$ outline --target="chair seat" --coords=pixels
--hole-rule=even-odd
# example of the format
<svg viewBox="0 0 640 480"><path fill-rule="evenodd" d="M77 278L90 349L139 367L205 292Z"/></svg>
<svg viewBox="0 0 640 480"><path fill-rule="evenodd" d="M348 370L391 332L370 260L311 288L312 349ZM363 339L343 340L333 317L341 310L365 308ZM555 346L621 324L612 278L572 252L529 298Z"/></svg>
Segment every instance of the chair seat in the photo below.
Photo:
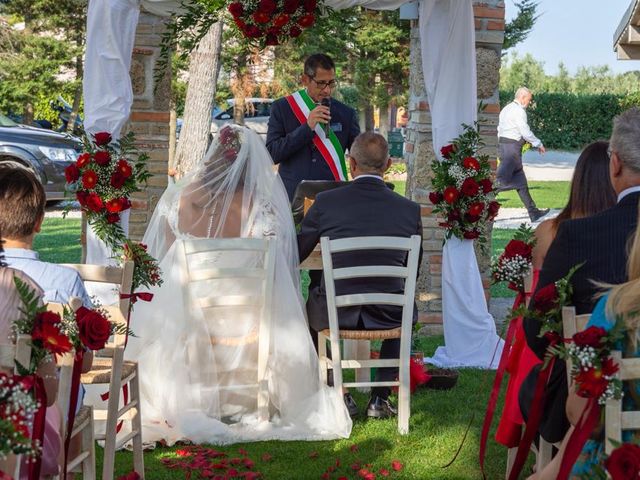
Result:
<svg viewBox="0 0 640 480"><path fill-rule="evenodd" d="M112 364L112 359L108 358L98 358L93 359L92 369L88 372L81 375L81 382L85 384L106 384L110 383ZM125 361L123 362L121 379L125 379L135 372L138 363L131 361Z"/></svg>
<svg viewBox="0 0 640 480"><path fill-rule="evenodd" d="M387 330L347 330L339 329L339 338L351 340L382 340L396 338L401 338L401 327ZM325 329L319 332L326 337L330 337L330 329Z"/></svg>

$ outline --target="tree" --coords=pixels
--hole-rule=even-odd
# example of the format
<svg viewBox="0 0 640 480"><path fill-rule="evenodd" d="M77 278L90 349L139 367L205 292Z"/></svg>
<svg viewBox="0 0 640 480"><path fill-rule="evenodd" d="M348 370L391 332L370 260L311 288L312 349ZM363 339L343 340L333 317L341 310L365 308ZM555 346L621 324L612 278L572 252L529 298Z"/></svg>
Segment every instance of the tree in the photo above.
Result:
<svg viewBox="0 0 640 480"><path fill-rule="evenodd" d="M534 0L522 0L514 3L518 9L517 16L505 25L503 45L503 52L513 47L517 44L525 40L533 28L536 22L539 17L536 13L539 2Z"/></svg>
<svg viewBox="0 0 640 480"><path fill-rule="evenodd" d="M514 92L519 86L525 86L535 92L543 91L547 91L547 77L544 71L544 63L535 59L532 55L528 53L522 58L518 57L517 53L513 52L510 56L503 61L503 65L500 72L500 88L505 91Z"/></svg>

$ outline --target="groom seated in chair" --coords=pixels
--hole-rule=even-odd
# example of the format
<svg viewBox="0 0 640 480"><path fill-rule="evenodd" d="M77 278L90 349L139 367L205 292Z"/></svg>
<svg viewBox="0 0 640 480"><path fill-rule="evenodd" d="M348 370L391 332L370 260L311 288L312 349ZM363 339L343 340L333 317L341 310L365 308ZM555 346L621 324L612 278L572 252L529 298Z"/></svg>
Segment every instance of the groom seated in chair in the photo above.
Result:
<svg viewBox="0 0 640 480"><path fill-rule="evenodd" d="M366 132L359 135L352 144L349 156L349 168L353 180L348 185L318 194L315 201L303 219L298 237L298 244L301 262L308 257L323 236L332 239L369 236L385 236L408 237L416 234L422 236L421 214L419 205L392 191L383 181L383 175L391 164L386 140L381 135L371 132ZM402 307L383 305L366 305L354 307L340 308L338 312L340 328L352 330L380 330L401 327ZM329 328L325 288L323 280L319 285L310 287L307 305L307 312L312 335L317 348L318 332ZM363 293L403 293L403 280L367 278L363 280L353 279L337 283L337 294ZM348 258L338 255L334 257L334 268L368 265L397 264L398 256L406 252L367 252ZM395 415L396 411L389 401L390 387L373 387L367 410L368 417L383 418ZM400 339L383 340L380 355L380 359L399 358ZM398 368L377 368L376 381L394 381L398 374ZM357 406L349 393L345 393L345 402L352 416L357 415ZM414 304L414 324L417 320L417 310Z"/></svg>

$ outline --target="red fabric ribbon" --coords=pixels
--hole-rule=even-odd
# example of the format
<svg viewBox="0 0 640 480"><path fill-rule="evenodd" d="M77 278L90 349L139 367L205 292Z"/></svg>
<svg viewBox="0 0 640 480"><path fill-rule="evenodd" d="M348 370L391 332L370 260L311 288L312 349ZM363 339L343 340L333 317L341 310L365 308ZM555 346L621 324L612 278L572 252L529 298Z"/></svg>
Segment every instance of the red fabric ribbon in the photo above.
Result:
<svg viewBox="0 0 640 480"><path fill-rule="evenodd" d="M599 422L601 409L595 398L590 398L583 411L577 424L567 443L558 474L557 480L567 480L572 468L581 452L584 445Z"/></svg>
<svg viewBox="0 0 640 480"><path fill-rule="evenodd" d="M122 387L124 405L125 407L128 403L128 384L123 384ZM108 391L102 394L101 395L101 399L106 402L109 398L109 393ZM124 421L120 421L117 426L116 429L116 433L119 433L122 427Z"/></svg>
<svg viewBox="0 0 640 480"><path fill-rule="evenodd" d="M483 478L486 478L484 470L484 464L488 435L494 415L502 382L507 365L509 355L516 329L516 322L512 320L509 324L503 348L490 396L487 406L481 432L479 452L479 463ZM517 308L524 302L526 297L523 292L519 292L514 302L513 309Z"/></svg>
<svg viewBox="0 0 640 480"><path fill-rule="evenodd" d="M64 448L63 479L66 480L67 476L68 454L69 447L76 415L76 410L78 399L81 372L84 354L84 350L80 349L75 355L72 373L71 387L69 404L67 416L67 427Z"/></svg>
<svg viewBox="0 0 640 480"><path fill-rule="evenodd" d="M44 436L47 401L47 396L43 380L38 374L20 378L29 378L33 383L34 396L39 405L34 417L32 432L32 442L38 440L40 445L43 446ZM28 480L38 480L40 477L42 459L40 454L28 466Z"/></svg>
<svg viewBox="0 0 640 480"><path fill-rule="evenodd" d="M130 294L123 293L119 294L121 299L131 299L131 303L134 304L139 300L143 301L148 302L152 301L154 294L147 292L135 292Z"/></svg>

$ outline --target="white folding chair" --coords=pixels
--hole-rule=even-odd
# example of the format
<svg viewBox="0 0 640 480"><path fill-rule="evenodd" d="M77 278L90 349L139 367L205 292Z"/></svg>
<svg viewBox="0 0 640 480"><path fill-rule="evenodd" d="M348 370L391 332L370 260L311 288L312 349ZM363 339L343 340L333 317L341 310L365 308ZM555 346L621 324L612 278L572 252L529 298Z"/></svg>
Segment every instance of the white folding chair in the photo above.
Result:
<svg viewBox="0 0 640 480"><path fill-rule="evenodd" d="M409 238L371 236L331 240L326 237L321 237L321 244L329 323L330 328L319 332L318 347L320 362L321 378L326 378L327 370L331 368L334 372L334 388L341 390L343 386L347 387L382 386L398 386L398 429L401 434L408 434L410 410L409 370L413 309L420 245L420 237L416 235ZM386 305L394 305L402 307L402 318L401 327L388 330L340 330L338 320L338 307L365 305L369 304ZM353 360L343 360L340 350L340 340L359 340L390 339L400 337L400 355L399 359ZM382 265L364 266L333 269L332 254L362 250L397 250L407 252L407 262L405 267ZM336 296L335 281L349 279L367 277L388 277L404 279L404 294L370 293L362 293ZM342 369L399 367L399 380L384 382L367 381L343 382ZM330 340L332 359L327 357L326 341Z"/></svg>
<svg viewBox="0 0 640 480"><path fill-rule="evenodd" d="M227 314L235 309L241 311L249 307L260 311L260 320L257 330L248 335L239 337L230 337L213 332L210 340L214 347L223 348L227 345L244 345L257 343L258 353L257 374L254 382L239 384L216 384L217 389L236 392L256 390L257 409L261 418L266 420L269 416L269 392L266 374L270 345L272 315L273 287L275 272L276 239L229 238L227 239L192 239L184 242L187 270L187 279L192 300L206 317L209 311L213 316L223 308ZM242 252L246 255L257 254L255 267L220 267L218 262L220 253ZM246 295L238 295L221 292L211 285L222 279L227 280L237 279L239 285L255 285L255 290Z"/></svg>
<svg viewBox="0 0 640 480"><path fill-rule="evenodd" d="M81 435L81 448L75 457L67 459L67 473L81 472L83 480L92 480L96 479L95 466L95 448L93 414L93 408L88 405L84 405L76 412L71 434L72 438L79 434ZM58 393L56 401L62 414L63 421L60 433L64 445L67 434L67 418L70 403L74 357L73 351L58 357L59 376ZM57 313L62 316L64 312L64 304L50 302L46 304L47 310ZM72 296L69 300L69 306L74 312L82 305L82 299ZM64 472L60 473L60 478L64 478Z"/></svg>
<svg viewBox="0 0 640 480"><path fill-rule="evenodd" d="M640 430L640 410L628 411L622 411L622 399L611 399L606 401L605 412L605 451L608 456L616 448L613 442L622 443L622 430ZM611 356L615 362L619 365L619 370L614 376L623 381L627 381L640 380L640 358L622 358L622 351L612 351Z"/></svg>
<svg viewBox="0 0 640 480"><path fill-rule="evenodd" d="M144 479L144 463L142 446L138 365L136 361L124 360L124 349L127 336L123 333L116 333L102 351L95 353L92 369L81 376L81 383L93 385L108 385L108 397L106 410L93 408L93 420L106 420L106 433L95 433L95 440L104 440L104 451L102 479L107 480L113 479L114 473L115 451L131 440L133 445L134 470ZM78 271L83 281L115 284L119 285L121 294L131 294L134 263L128 260L122 267L82 264L69 264L65 265ZM110 321L126 325L131 299L121 297L118 306L103 306L109 316ZM124 385L129 385L129 401L120 407L120 391ZM130 422L132 429L127 433L118 434L118 423L125 420Z"/></svg>

